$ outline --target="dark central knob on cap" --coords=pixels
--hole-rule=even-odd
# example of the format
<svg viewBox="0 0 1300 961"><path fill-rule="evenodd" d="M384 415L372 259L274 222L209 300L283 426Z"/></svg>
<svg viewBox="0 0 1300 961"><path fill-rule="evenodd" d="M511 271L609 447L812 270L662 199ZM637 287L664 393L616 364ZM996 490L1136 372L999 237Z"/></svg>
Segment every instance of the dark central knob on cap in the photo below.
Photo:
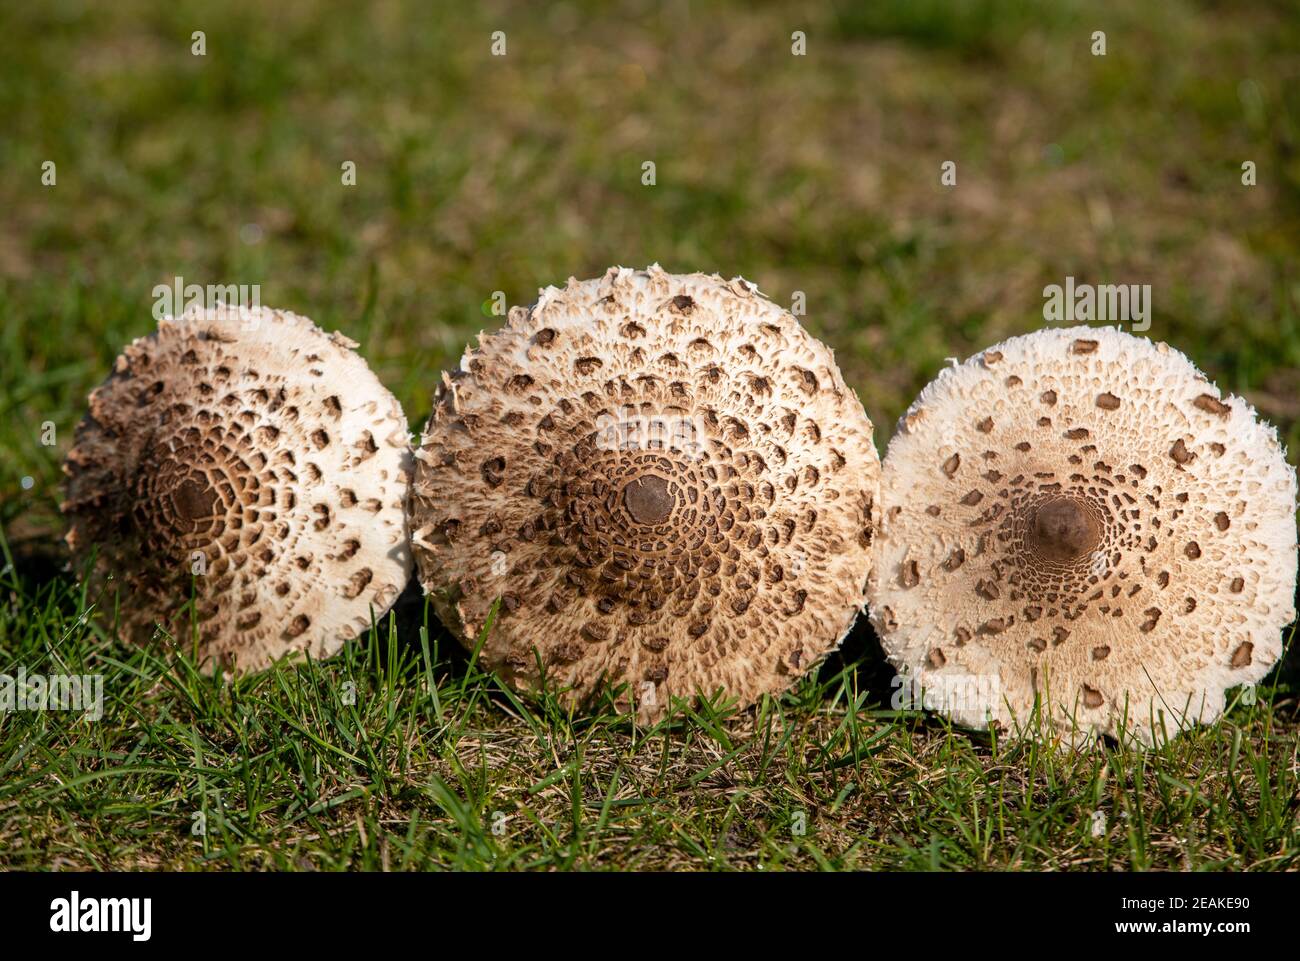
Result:
<svg viewBox="0 0 1300 961"><path fill-rule="evenodd" d="M1100 539L1100 531L1094 515L1078 502L1070 499L1055 499L1039 506L1034 513L1031 539L1039 554L1054 562L1070 562L1090 553L1097 547Z"/></svg>
<svg viewBox="0 0 1300 961"><path fill-rule="evenodd" d="M189 521L205 519L212 516L216 495L214 491L206 485L191 478L184 481L178 486L173 495L173 503L180 518Z"/></svg>
<svg viewBox="0 0 1300 961"><path fill-rule="evenodd" d="M662 524L668 519L674 506L674 500L669 490L667 479L655 475L649 474L631 481L625 488L623 494L624 503L628 512L637 523L650 526Z"/></svg>

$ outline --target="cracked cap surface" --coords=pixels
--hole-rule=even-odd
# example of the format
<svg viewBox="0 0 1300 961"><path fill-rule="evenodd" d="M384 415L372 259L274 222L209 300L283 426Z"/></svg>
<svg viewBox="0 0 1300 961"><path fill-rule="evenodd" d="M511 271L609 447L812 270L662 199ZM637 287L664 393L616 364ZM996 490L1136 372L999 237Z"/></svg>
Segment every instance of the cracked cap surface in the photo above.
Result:
<svg viewBox="0 0 1300 961"><path fill-rule="evenodd" d="M200 659L208 669L257 670L284 655L307 651L317 658L332 654L389 608L408 579L411 564L405 514L411 464L405 416L345 336L321 332L310 320L282 310L220 308L162 320L156 332L131 343L117 360L113 374L93 392L65 464L68 542L79 565L95 552L94 580L118 585L124 633L141 643L151 641L157 624L185 644L197 629ZM197 628L185 608L194 590Z"/></svg>
<svg viewBox="0 0 1300 961"><path fill-rule="evenodd" d="M1296 478L1272 429L1241 398L1225 397L1177 350L1114 330L1078 327L1046 330L1008 340L943 373L925 389L901 420L883 464L880 534L870 588L871 615L888 657L934 705L967 726L1026 726L1039 696L1047 730L1070 737L1128 730L1148 742L1193 722L1210 722L1223 712L1226 688L1260 680L1282 653L1281 629L1293 620L1296 579Z"/></svg>
<svg viewBox="0 0 1300 961"><path fill-rule="evenodd" d="M787 688L840 642L863 603L879 471L870 423L852 390L845 386L830 351L746 282L699 274L671 275L654 265L643 272L614 267L601 278L544 289L532 309L514 308L504 329L484 335L443 383L417 457L412 513L418 574L444 622L471 646L499 596L499 616L479 656L518 688L536 688L543 669L550 685L581 701L604 686L627 685L620 705L647 720L659 716L672 698L722 691L744 705Z"/></svg>

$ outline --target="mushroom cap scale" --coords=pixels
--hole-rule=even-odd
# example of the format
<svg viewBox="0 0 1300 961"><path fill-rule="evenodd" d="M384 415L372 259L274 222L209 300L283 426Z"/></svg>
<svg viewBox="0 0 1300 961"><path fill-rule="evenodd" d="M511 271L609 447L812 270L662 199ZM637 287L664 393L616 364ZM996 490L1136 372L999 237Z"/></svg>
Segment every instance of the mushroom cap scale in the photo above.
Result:
<svg viewBox="0 0 1300 961"><path fill-rule="evenodd" d="M935 705L966 726L1028 727L1038 697L1045 731L1069 741L1126 730L1148 743L1194 722L1211 722L1223 712L1226 688L1260 680L1282 654L1281 630L1296 617L1296 478L1274 431L1239 397L1225 397L1179 351L1116 330L1078 327L1017 336L941 373L907 410L888 448L882 469L881 522L869 592L871 615L888 657Z"/></svg>
<svg viewBox="0 0 1300 961"><path fill-rule="evenodd" d="M536 689L544 671L549 685L579 702L603 688L625 686L620 706L647 720L660 716L673 698L713 694L718 688L744 705L787 688L840 642L863 604L879 468L870 423L854 393L844 385L830 351L746 282L699 274L676 276L653 266L642 272L613 267L603 278L543 289L533 308L514 308L504 329L484 335L443 382L417 454L412 501L413 544L419 577L444 623L467 645L473 645L498 597L499 614L479 657L518 688Z"/></svg>
<svg viewBox="0 0 1300 961"><path fill-rule="evenodd" d="M287 654L309 652L318 659L334 653L390 607L409 577L411 565L405 511L411 468L407 426L400 407L343 335L324 333L306 318L284 311L219 307L162 320L156 332L133 341L117 359L113 374L94 391L67 458L64 512L69 521L68 542L79 563L96 554L93 579L102 585L112 576L119 588L123 633L140 642L150 641L157 625L178 639L199 638L199 660L209 669L256 670ZM195 618L187 608L193 590Z"/></svg>

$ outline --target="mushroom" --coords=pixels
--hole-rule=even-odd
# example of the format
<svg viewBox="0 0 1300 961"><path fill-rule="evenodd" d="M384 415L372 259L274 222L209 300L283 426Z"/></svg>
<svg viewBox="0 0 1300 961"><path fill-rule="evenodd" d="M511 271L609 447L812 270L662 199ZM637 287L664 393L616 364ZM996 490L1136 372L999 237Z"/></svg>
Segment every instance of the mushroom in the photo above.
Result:
<svg viewBox="0 0 1300 961"><path fill-rule="evenodd" d="M154 334L136 340L118 357L112 375L94 391L67 458L64 510L70 524L67 541L80 564L94 554L93 581L119 588L118 604L106 607L121 617L124 636L147 643L158 625L182 643L197 639L199 661L208 669L256 670L291 652L330 656L390 607L410 576L405 508L410 476L409 437L402 409L353 349L358 345L337 333L327 335L309 320L285 311L220 307L162 320Z"/></svg>
<svg viewBox="0 0 1300 961"><path fill-rule="evenodd" d="M1245 400L1224 396L1177 350L1114 330L1074 327L1014 337L944 372L922 392L901 420L883 461L880 534L869 590L872 619L890 660L926 701L965 726L1014 726L1069 743L1129 731L1145 743L1223 713L1226 688L1259 681L1282 654L1280 630L1296 617L1296 479L1272 427L1258 421Z"/></svg>
<svg viewBox="0 0 1300 961"><path fill-rule="evenodd" d="M505 328L483 336L444 380L416 457L411 519L418 576L443 622L469 647L480 637L495 604L499 615L482 645L481 660L520 690L546 683L575 705L606 687L622 691L614 703L647 722L663 715L672 698L723 693L743 706L789 687L841 641L863 605L879 470L871 424L828 350L746 281L702 274L670 275L655 265L643 271L612 267L603 278L543 289L533 308L512 308Z"/></svg>

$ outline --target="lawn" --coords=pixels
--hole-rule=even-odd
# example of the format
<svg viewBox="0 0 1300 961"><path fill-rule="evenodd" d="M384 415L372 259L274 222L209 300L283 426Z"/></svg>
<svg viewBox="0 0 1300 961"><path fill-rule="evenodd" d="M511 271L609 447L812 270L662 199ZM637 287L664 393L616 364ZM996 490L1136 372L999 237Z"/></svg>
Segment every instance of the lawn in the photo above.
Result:
<svg viewBox="0 0 1300 961"><path fill-rule="evenodd" d="M416 590L338 658L221 683L196 672L186 653L126 647L69 570L58 509L61 460L93 389L127 340L150 332L156 284L259 284L261 303L295 310L349 336L420 426L441 373L493 316L493 299L528 305L540 287L621 264L744 275L780 304L806 303L805 326L831 346L885 443L899 414L948 359L1043 325L1043 287L1065 281L1152 285L1151 336L1182 349L1226 391L1244 395L1300 451L1300 7L1293 0L1254 4L891 0L875 3L367 3L50 2L0 5L0 672L103 674L104 718L49 712L0 713L0 868L288 869L1300 869L1300 657L1294 650L1261 688L1235 692L1225 720L1144 754L1109 746L1068 755L961 729L892 703L893 679L864 617L838 654L788 697L742 713L707 704L644 730L606 709L572 717L551 700L524 701L502 689L442 630ZM956 163L956 186L940 183L943 162Z"/></svg>

